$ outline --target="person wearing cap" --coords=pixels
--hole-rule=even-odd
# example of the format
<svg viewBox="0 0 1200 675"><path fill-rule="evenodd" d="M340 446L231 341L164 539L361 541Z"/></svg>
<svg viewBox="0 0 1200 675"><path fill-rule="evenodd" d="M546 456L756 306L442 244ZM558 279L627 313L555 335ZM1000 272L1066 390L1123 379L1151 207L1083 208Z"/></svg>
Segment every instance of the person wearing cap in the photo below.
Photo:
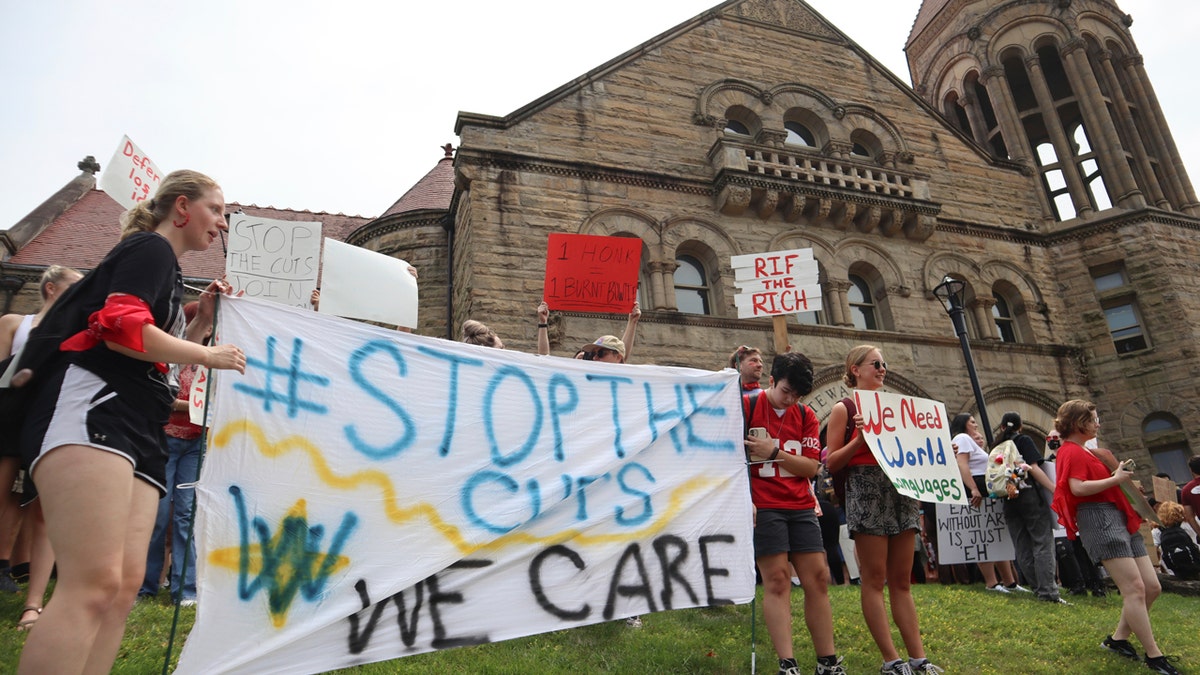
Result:
<svg viewBox="0 0 1200 675"><path fill-rule="evenodd" d="M635 301L628 317L627 323L623 336L619 339L611 335L603 336L596 341L581 348L574 354L573 358L585 360L601 360L595 358L601 347L616 351L614 346L604 346L600 342L609 338L615 344L621 345L619 361L610 355L606 355L610 362L627 363L633 347L637 324L640 319L641 313L639 302ZM537 307L538 324L537 345L537 354L541 356L550 355L550 344L548 335L549 319L549 307L544 299Z"/></svg>
<svg viewBox="0 0 1200 675"><path fill-rule="evenodd" d="M624 341L612 335L604 335L591 344L585 346L583 350L592 356L591 360L612 363L625 363L626 349Z"/></svg>

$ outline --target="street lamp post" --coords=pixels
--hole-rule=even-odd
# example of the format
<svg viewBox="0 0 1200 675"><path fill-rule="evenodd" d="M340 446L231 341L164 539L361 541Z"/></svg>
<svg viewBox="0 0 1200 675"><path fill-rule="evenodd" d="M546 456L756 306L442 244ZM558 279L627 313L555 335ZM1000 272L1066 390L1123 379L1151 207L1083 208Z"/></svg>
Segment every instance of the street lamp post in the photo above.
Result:
<svg viewBox="0 0 1200 675"><path fill-rule="evenodd" d="M964 281L946 276L938 286L933 289L933 293L942 303L951 319L956 333L960 340L961 347L978 409L980 426L983 428L989 449L995 444L991 427L969 344L963 302L963 297L966 285Z"/></svg>

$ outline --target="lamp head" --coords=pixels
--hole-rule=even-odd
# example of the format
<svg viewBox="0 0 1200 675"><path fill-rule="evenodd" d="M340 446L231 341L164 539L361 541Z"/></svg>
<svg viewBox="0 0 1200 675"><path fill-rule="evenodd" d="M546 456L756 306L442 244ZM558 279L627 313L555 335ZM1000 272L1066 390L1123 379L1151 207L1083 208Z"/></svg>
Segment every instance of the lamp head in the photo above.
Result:
<svg viewBox="0 0 1200 675"><path fill-rule="evenodd" d="M966 282L962 280L947 276L943 278L943 282L933 289L933 294L941 301L947 312L963 308Z"/></svg>

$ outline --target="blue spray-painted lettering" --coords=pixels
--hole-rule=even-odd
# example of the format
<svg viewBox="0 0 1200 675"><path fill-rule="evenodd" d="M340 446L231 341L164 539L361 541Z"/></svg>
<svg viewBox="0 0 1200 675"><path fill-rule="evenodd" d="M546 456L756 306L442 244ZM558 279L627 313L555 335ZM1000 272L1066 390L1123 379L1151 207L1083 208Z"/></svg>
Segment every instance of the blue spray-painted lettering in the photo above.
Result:
<svg viewBox="0 0 1200 675"><path fill-rule="evenodd" d="M493 464L502 467L508 467L519 463L527 457L536 445L543 422L543 406L532 378L523 371L513 366L506 365L499 368L490 380L484 395L483 406L483 413L485 432L488 439ZM532 401L533 418L530 430L525 441L519 448L505 455L497 440L493 408L495 396L501 384L509 377L517 378L526 387Z"/></svg>
<svg viewBox="0 0 1200 675"><path fill-rule="evenodd" d="M272 412L272 402L286 403L288 418L295 418L301 409L320 414L328 413L327 406L301 399L299 395L299 386L301 382L308 382L327 387L330 382L329 378L301 370L301 357L303 342L300 338L293 338L292 352L289 365L285 367L276 365L275 358L277 340L273 335L266 339L267 356L266 361L251 357L247 358L247 369L261 369L265 371L264 386L260 388L251 387L241 382L234 383L234 389L250 396L263 399L263 412ZM285 375L287 380L286 395L276 390L273 385L276 375Z"/></svg>
<svg viewBox="0 0 1200 675"><path fill-rule="evenodd" d="M676 402L675 409L661 412L657 412L653 397L651 385L647 382L643 384L648 413L652 442L658 441L659 431L658 426L660 422L673 422L670 426L668 432L677 453L683 453L683 448L678 435L678 423L686 418L682 389L678 384L674 387Z"/></svg>
<svg viewBox="0 0 1200 675"><path fill-rule="evenodd" d="M346 512L327 552L320 551L324 530L322 525L309 525L306 514L293 512L284 518L277 533L273 535L267 522L259 516L249 521L241 488L235 485L229 487L238 515L240 548L239 552L238 593L241 600L248 601L266 586L270 613L276 616L286 615L298 591L309 602L323 598L325 585L338 563L341 551L357 525L358 517L352 512ZM257 536L261 562L260 570L253 581L249 580L251 563L250 532L252 528Z"/></svg>
<svg viewBox="0 0 1200 675"><path fill-rule="evenodd" d="M472 524L491 533L504 534L521 526L522 522L518 522L511 525L501 525L490 522L476 509L474 496L477 489L486 485L496 484L508 493L514 495L520 493L520 485L512 478L506 474L497 471L485 470L475 474L468 479L461 493L461 504L464 512Z"/></svg>
<svg viewBox="0 0 1200 675"><path fill-rule="evenodd" d="M604 474L593 476L581 476L577 477L575 482L578 489L578 504L576 518L579 522L588 520L587 509L587 503L586 488L592 484L601 480L611 480L611 476L608 472Z"/></svg>
<svg viewBox="0 0 1200 675"><path fill-rule="evenodd" d="M560 416L574 411L578 407L579 399L577 389L570 379L560 373L551 375L548 392L550 415L554 437L554 458L560 462L565 460L565 456ZM559 389L570 395L565 401L559 402Z"/></svg>
<svg viewBox="0 0 1200 675"><path fill-rule="evenodd" d="M392 444L384 446L375 446L367 443L359 435L354 425L347 425L342 429L348 441L357 451L373 459L385 459L395 456L410 446L415 439L416 429L412 417L393 399L384 391L368 381L363 372L363 363L375 353L382 352L394 361L399 376L404 378L407 374L406 363L399 349L391 342L380 340L373 340L360 347L352 353L349 359L349 368L351 377L358 386L390 409L400 421L404 431Z"/></svg>
<svg viewBox="0 0 1200 675"><path fill-rule="evenodd" d="M694 425L695 417L702 415L724 418L727 412L724 407L716 408L699 405L696 396L697 392L718 393L724 390L725 384L708 384L688 383L686 387L689 399L694 409L692 414L684 419L684 423L687 429L687 435L689 446L722 452L734 452L738 449L733 442L727 439L722 441L713 441L696 436Z"/></svg>
<svg viewBox="0 0 1200 675"><path fill-rule="evenodd" d="M644 466L635 462L624 466L617 472L617 479L618 485L623 493L641 498L643 506L641 514L637 516L627 516L624 506L619 505L615 506L615 518L618 524L628 526L636 526L648 521L653 515L653 507L650 494L632 486L626 475L636 470L646 480L653 485L656 481L652 473Z"/></svg>
<svg viewBox="0 0 1200 675"><path fill-rule="evenodd" d="M440 456L448 456L455 426L459 377L458 372L460 365L466 365L480 367L485 364L482 360L463 356L422 346L418 346L418 350L427 355L444 360L450 363L450 373L446 380L448 397L446 422L443 435L438 451Z"/></svg>
<svg viewBox="0 0 1200 675"><path fill-rule="evenodd" d="M612 419L614 427L614 450L618 458L624 458L626 452L621 442L622 431L619 407L618 384L633 384L632 378L592 374L585 375L589 381L609 382L612 401Z"/></svg>

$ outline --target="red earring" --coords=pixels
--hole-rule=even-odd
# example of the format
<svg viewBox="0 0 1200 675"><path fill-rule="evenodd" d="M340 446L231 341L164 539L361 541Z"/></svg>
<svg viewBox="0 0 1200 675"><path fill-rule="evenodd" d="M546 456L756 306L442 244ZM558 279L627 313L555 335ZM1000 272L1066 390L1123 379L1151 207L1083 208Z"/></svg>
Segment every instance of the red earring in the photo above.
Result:
<svg viewBox="0 0 1200 675"><path fill-rule="evenodd" d="M186 226L190 221L190 214L189 212L182 223L175 220L171 221L173 225L178 228L182 228Z"/></svg>

